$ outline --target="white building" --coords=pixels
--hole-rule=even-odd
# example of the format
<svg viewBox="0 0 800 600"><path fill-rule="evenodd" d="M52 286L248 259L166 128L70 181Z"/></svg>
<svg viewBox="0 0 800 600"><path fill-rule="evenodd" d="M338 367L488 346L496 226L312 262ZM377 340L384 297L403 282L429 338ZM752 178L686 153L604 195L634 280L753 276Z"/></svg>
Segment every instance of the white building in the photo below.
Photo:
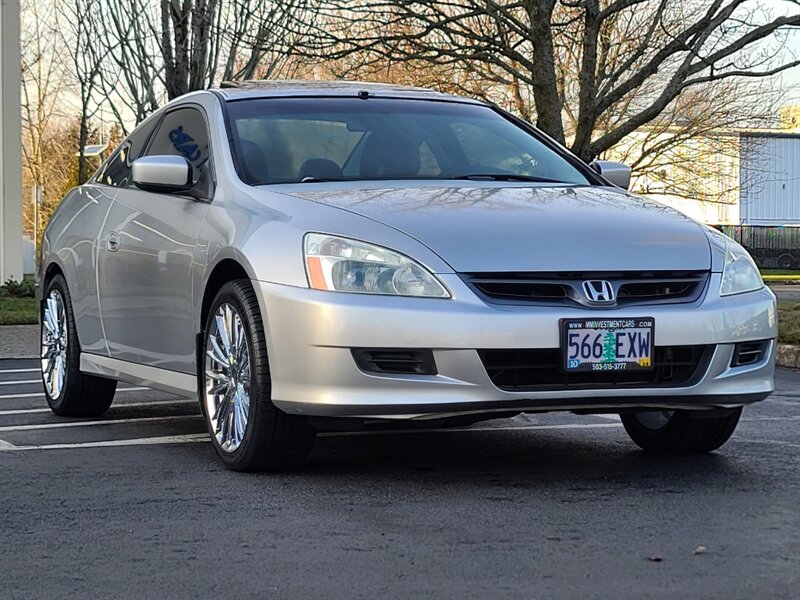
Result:
<svg viewBox="0 0 800 600"><path fill-rule="evenodd" d="M670 156L661 159L663 166L647 169L645 173L633 181L632 190L652 197L681 211L695 219L709 224L786 225L800 225L800 133L773 131L741 131L694 138L669 151ZM632 156L641 143L634 133L627 154Z"/></svg>
<svg viewBox="0 0 800 600"><path fill-rule="evenodd" d="M740 135L740 175L739 216L741 224L756 225L782 225L793 224L800 225L800 134L782 133L755 133Z"/></svg>

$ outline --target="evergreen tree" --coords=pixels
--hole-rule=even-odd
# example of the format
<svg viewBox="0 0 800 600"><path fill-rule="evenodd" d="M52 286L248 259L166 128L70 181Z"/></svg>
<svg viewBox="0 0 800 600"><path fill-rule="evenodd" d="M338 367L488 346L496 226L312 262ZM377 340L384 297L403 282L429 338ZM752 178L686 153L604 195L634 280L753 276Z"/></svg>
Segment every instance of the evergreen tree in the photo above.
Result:
<svg viewBox="0 0 800 600"><path fill-rule="evenodd" d="M605 334L603 345L603 362L611 363L616 362L616 334L610 331Z"/></svg>

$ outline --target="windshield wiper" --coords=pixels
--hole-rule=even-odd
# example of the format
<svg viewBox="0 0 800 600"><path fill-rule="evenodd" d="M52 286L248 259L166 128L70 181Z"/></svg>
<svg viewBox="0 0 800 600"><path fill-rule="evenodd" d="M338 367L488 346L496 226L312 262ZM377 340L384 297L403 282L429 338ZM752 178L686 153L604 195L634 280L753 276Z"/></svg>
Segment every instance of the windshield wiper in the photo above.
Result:
<svg viewBox="0 0 800 600"><path fill-rule="evenodd" d="M319 177L307 176L300 180L300 183L312 183L323 182L342 181L346 180L342 178L328 177Z"/></svg>
<svg viewBox="0 0 800 600"><path fill-rule="evenodd" d="M473 174L468 174L449 177L449 179L462 180L471 180L478 181L482 180L497 181L514 181L535 182L558 183L565 183L565 182L550 178L507 173L477 173Z"/></svg>

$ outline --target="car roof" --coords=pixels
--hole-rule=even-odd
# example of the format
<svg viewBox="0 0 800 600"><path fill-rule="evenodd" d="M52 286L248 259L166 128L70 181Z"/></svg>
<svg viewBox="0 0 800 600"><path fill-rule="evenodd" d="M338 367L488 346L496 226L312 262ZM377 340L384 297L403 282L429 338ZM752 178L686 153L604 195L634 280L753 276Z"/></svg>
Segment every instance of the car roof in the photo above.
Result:
<svg viewBox="0 0 800 600"><path fill-rule="evenodd" d="M222 96L225 100L231 101L252 98L287 97L358 97L360 93L366 92L371 97L417 99L480 104L484 103L473 99L417 87L370 82L309 80L248 80L235 82L223 82L218 89L211 90Z"/></svg>

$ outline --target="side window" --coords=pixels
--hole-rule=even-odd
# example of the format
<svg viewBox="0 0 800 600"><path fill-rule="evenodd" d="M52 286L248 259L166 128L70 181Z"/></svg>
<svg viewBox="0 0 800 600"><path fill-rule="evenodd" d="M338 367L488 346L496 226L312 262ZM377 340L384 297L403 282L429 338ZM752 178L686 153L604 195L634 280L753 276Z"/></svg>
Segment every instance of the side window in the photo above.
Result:
<svg viewBox="0 0 800 600"><path fill-rule="evenodd" d="M127 139L121 145L112 155L107 162L96 178L96 182L115 187L126 187L130 184L130 180L132 160L130 158L130 143Z"/></svg>
<svg viewBox="0 0 800 600"><path fill-rule="evenodd" d="M164 155L182 156L188 160L192 167L192 179L196 182L202 169L208 160L209 156L207 127L203 115L198 109L187 107L172 111L167 114L156 132L146 153L147 156Z"/></svg>
<svg viewBox="0 0 800 600"><path fill-rule="evenodd" d="M121 144L95 174L94 182L116 187L128 187L131 183L132 162L140 156L149 137L160 117L160 113L151 116L138 126Z"/></svg>

